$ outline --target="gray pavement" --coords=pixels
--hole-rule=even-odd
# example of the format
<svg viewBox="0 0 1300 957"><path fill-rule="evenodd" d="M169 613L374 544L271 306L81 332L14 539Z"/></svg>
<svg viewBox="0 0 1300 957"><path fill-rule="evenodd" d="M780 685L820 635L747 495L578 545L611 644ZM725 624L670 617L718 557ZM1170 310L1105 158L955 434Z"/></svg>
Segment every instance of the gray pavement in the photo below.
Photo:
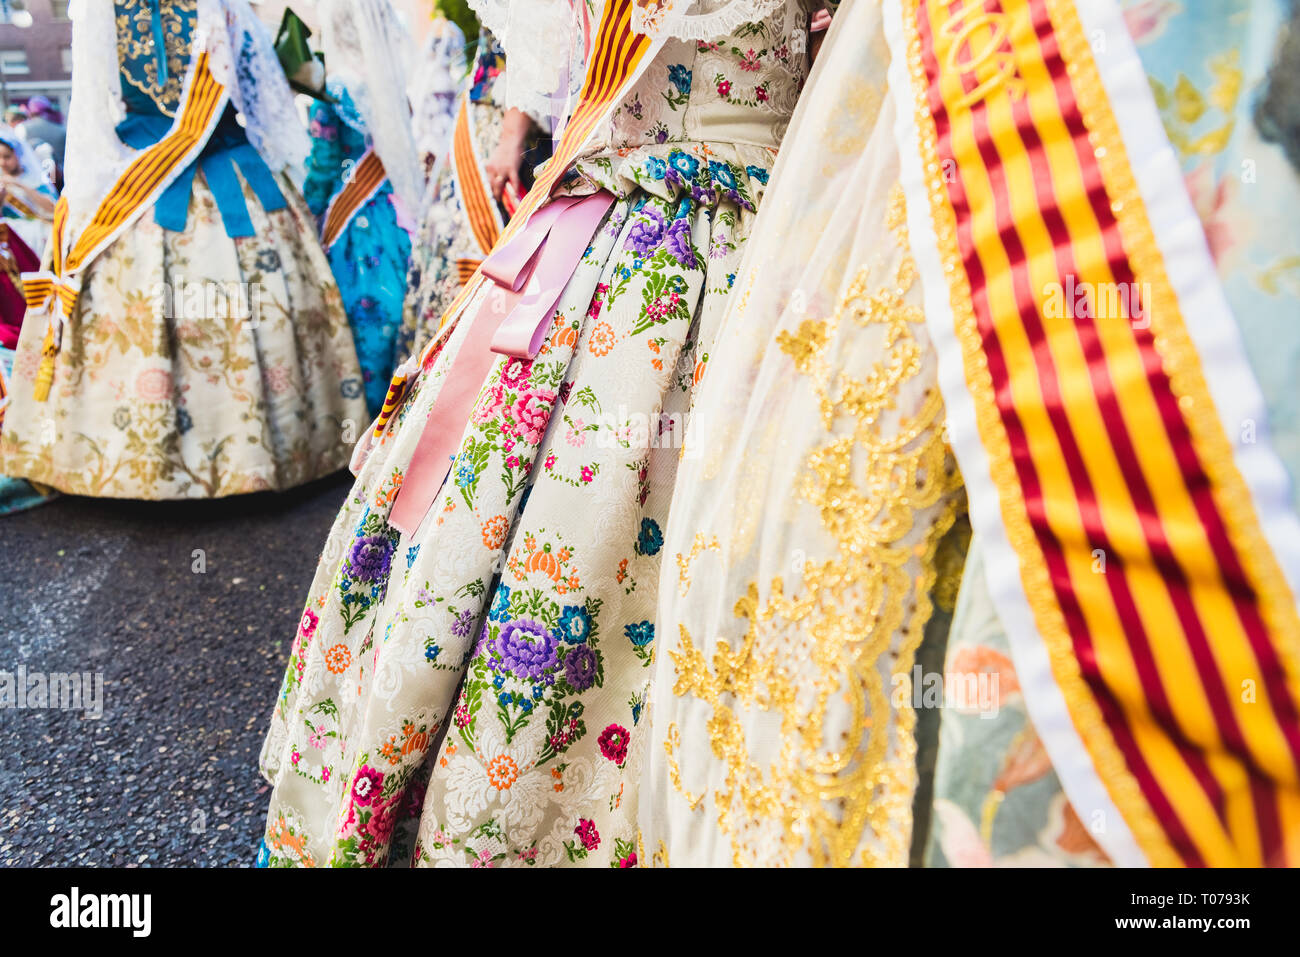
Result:
<svg viewBox="0 0 1300 957"><path fill-rule="evenodd" d="M66 497L28 512L0 518L0 681L24 666L30 688L34 674L83 673L103 675L102 717L95 719L82 710L0 708L0 865L249 866L254 862L269 792L256 769L261 740L320 549L351 480L343 473L291 492L191 503L145 503Z"/></svg>

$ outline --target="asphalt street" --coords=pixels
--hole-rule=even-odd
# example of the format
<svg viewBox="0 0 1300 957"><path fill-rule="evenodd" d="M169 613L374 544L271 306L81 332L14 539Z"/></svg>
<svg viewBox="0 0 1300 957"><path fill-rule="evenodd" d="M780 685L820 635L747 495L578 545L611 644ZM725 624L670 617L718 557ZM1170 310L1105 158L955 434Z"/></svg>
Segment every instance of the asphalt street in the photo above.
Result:
<svg viewBox="0 0 1300 957"><path fill-rule="evenodd" d="M320 550L351 481L345 472L294 491L191 503L147 503L65 497L27 512L0 518L0 672L36 674L72 673L103 674L102 717L80 710L0 707L0 865L199 866L252 866L269 794L256 768L262 737Z"/></svg>

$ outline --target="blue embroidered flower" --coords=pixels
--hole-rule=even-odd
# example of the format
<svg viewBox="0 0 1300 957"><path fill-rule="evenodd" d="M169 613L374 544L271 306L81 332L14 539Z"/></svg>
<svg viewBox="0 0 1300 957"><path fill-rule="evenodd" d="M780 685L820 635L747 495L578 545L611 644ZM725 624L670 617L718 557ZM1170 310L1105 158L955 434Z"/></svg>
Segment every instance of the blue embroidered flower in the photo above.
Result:
<svg viewBox="0 0 1300 957"><path fill-rule="evenodd" d="M418 554L420 545L416 544L408 548L406 559L406 566L408 570L411 568Z"/></svg>
<svg viewBox="0 0 1300 957"><path fill-rule="evenodd" d="M256 866L260 868L267 868L270 858L270 851L264 839L260 843L257 855Z"/></svg>
<svg viewBox="0 0 1300 957"><path fill-rule="evenodd" d="M712 180L728 191L736 190L736 179L728 163L713 161L709 161L709 171Z"/></svg>
<svg viewBox="0 0 1300 957"><path fill-rule="evenodd" d="M531 712L534 706L533 701L526 698L520 701L519 704L522 710L526 713Z"/></svg>
<svg viewBox="0 0 1300 957"><path fill-rule="evenodd" d="M663 534L657 523L649 517L644 517L642 520L636 546L638 553L644 555L656 555L661 548L663 543Z"/></svg>
<svg viewBox="0 0 1300 957"><path fill-rule="evenodd" d="M648 621L643 621L638 623L626 625L624 629L626 635L635 647L643 647L651 643L654 638L654 624Z"/></svg>
<svg viewBox="0 0 1300 957"><path fill-rule="evenodd" d="M761 183L767 185L769 178L769 172L764 168L752 165L748 165L746 169L747 174Z"/></svg>
<svg viewBox="0 0 1300 957"><path fill-rule="evenodd" d="M509 619L508 610L511 590L509 585L498 585L489 614L489 619L497 621L505 621Z"/></svg>
<svg viewBox="0 0 1300 957"><path fill-rule="evenodd" d="M662 180L665 176L667 167L665 163L661 158L655 157L649 157L646 162L646 174L655 180Z"/></svg>
<svg viewBox="0 0 1300 957"><path fill-rule="evenodd" d="M498 701L500 705L507 706L511 703L512 697L510 693L503 692L502 694L498 696Z"/></svg>
<svg viewBox="0 0 1300 957"><path fill-rule="evenodd" d="M687 179L693 179L699 170L699 161L693 156L685 152L675 150L670 153L668 163L680 174Z"/></svg>
<svg viewBox="0 0 1300 957"><path fill-rule="evenodd" d="M455 467L454 476L457 487L464 488L474 484L476 477L473 467L467 456L462 455L458 459L458 463Z"/></svg>
<svg viewBox="0 0 1300 957"><path fill-rule="evenodd" d="M425 654L425 659L431 663L436 662L441 650L439 645L433 644L426 647Z"/></svg>
<svg viewBox="0 0 1300 957"><path fill-rule="evenodd" d="M185 408L181 407L177 407L176 414L176 425L178 433L182 435L189 431L193 425L191 416Z"/></svg>
<svg viewBox="0 0 1300 957"><path fill-rule="evenodd" d="M585 607L577 606L565 606L560 615L558 631L565 642L571 644L583 644L590 635L592 619Z"/></svg>
<svg viewBox="0 0 1300 957"><path fill-rule="evenodd" d="M689 94L691 89L692 73L685 65L679 64L673 64L668 67L669 80L680 94Z"/></svg>
<svg viewBox="0 0 1300 957"><path fill-rule="evenodd" d="M498 673L494 675L492 683L495 688L499 690L503 687L505 676L502 674Z"/></svg>

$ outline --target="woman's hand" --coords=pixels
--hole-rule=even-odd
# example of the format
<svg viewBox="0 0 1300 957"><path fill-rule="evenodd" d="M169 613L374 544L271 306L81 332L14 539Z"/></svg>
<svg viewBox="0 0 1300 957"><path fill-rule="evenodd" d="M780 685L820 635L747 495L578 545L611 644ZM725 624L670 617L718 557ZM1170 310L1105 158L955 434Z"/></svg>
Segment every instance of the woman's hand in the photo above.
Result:
<svg viewBox="0 0 1300 957"><path fill-rule="evenodd" d="M501 138L485 165L494 198L500 201L507 183L512 186L516 195L521 197L525 192L522 180L522 164L527 140L533 125L531 119L518 108L509 108L503 117Z"/></svg>
<svg viewBox="0 0 1300 957"><path fill-rule="evenodd" d="M815 61L832 20L831 15L827 9L822 8L813 15L810 22L810 40L811 60Z"/></svg>

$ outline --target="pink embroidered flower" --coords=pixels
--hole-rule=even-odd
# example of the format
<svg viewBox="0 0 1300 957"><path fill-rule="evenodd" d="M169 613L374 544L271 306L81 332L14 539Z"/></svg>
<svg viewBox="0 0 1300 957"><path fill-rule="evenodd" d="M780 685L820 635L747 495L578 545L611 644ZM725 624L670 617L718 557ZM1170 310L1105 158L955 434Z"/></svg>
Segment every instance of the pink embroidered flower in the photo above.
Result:
<svg viewBox="0 0 1300 957"><path fill-rule="evenodd" d="M352 795L355 802L360 805L367 806L379 800L380 790L384 777L383 773L368 766L363 766L357 773L352 789Z"/></svg>
<svg viewBox="0 0 1300 957"><path fill-rule="evenodd" d="M629 733L624 727L616 724L611 724L599 735L598 742L603 756L616 764L622 764L626 759L628 751Z"/></svg>
<svg viewBox="0 0 1300 957"><path fill-rule="evenodd" d="M383 805L378 803L366 826L366 830L378 845L386 844L391 836L396 823L393 803Z"/></svg>
<svg viewBox="0 0 1300 957"><path fill-rule="evenodd" d="M295 748L291 754L291 764L296 765L301 761L301 755L299 751Z"/></svg>
<svg viewBox="0 0 1300 957"><path fill-rule="evenodd" d="M585 421L581 418L574 420L566 435L566 440L571 446L580 448L585 445L586 437L583 429L585 425Z"/></svg>
<svg viewBox="0 0 1300 957"><path fill-rule="evenodd" d="M319 750L324 748L326 743L326 729L324 725L320 725L315 727L308 737L308 745Z"/></svg>
<svg viewBox="0 0 1300 957"><path fill-rule="evenodd" d="M304 637L309 638L313 636L319 620L317 615L309 608L304 610L300 625L300 632Z"/></svg>
<svg viewBox="0 0 1300 957"><path fill-rule="evenodd" d="M602 308L605 296L609 289L609 285L604 283L599 283L589 307L587 317L591 319L598 319Z"/></svg>
<svg viewBox="0 0 1300 957"><path fill-rule="evenodd" d="M272 394L279 395L284 393L290 389L292 385L291 377L287 367L282 364L266 367L263 374L266 385Z"/></svg>
<svg viewBox="0 0 1300 957"><path fill-rule="evenodd" d="M760 85L756 87L755 92L756 97L759 102L766 102L768 98L768 94L764 86Z"/></svg>
<svg viewBox="0 0 1300 957"><path fill-rule="evenodd" d="M518 390L527 386L533 362L513 357L508 359L502 371L501 382L507 389Z"/></svg>
<svg viewBox="0 0 1300 957"><path fill-rule="evenodd" d="M585 483L590 483L594 477L594 470L589 466L583 466L581 472L581 480Z"/></svg>
<svg viewBox="0 0 1300 957"><path fill-rule="evenodd" d="M485 849L475 857L471 859L471 868L493 868L492 856L490 851Z"/></svg>
<svg viewBox="0 0 1300 957"><path fill-rule="evenodd" d="M454 715L454 723L459 728L464 728L470 724L472 717L468 709L465 705L461 704L456 707Z"/></svg>
<svg viewBox="0 0 1300 957"><path fill-rule="evenodd" d="M722 97L726 97L730 94L731 85L730 81L725 79L720 79L716 86L718 94Z"/></svg>
<svg viewBox="0 0 1300 957"><path fill-rule="evenodd" d="M574 831L587 851L593 851L599 846L600 836L592 820L583 818L579 822Z"/></svg>
<svg viewBox="0 0 1300 957"><path fill-rule="evenodd" d="M549 453L544 462L544 467L548 470L552 470L557 459L554 452Z"/></svg>
<svg viewBox="0 0 1300 957"><path fill-rule="evenodd" d="M749 72L754 72L760 70L760 65L756 51L751 48L742 58L739 64L740 69Z"/></svg>
<svg viewBox="0 0 1300 957"><path fill-rule="evenodd" d="M553 390L546 389L535 392L525 393L510 407L509 414L514 421L514 434L518 439L531 445L539 445L544 434L556 394Z"/></svg>
<svg viewBox="0 0 1300 957"><path fill-rule="evenodd" d="M505 390L502 385L496 384L480 396L471 417L474 424L482 424L493 419L505 406Z"/></svg>
<svg viewBox="0 0 1300 957"><path fill-rule="evenodd" d="M149 369L140 373L136 381L136 390L139 397L147 401L162 401L170 398L173 390L172 378L170 372L160 369Z"/></svg>
<svg viewBox="0 0 1300 957"><path fill-rule="evenodd" d="M517 468L519 464L519 460L516 456L510 455L505 462L507 468Z"/></svg>
<svg viewBox="0 0 1300 957"><path fill-rule="evenodd" d="M618 864L619 868L633 868L637 867L637 856L635 851L632 851L625 857L621 859Z"/></svg>
<svg viewBox="0 0 1300 957"><path fill-rule="evenodd" d="M331 774L329 766L322 766L322 782L327 784L330 779Z"/></svg>

